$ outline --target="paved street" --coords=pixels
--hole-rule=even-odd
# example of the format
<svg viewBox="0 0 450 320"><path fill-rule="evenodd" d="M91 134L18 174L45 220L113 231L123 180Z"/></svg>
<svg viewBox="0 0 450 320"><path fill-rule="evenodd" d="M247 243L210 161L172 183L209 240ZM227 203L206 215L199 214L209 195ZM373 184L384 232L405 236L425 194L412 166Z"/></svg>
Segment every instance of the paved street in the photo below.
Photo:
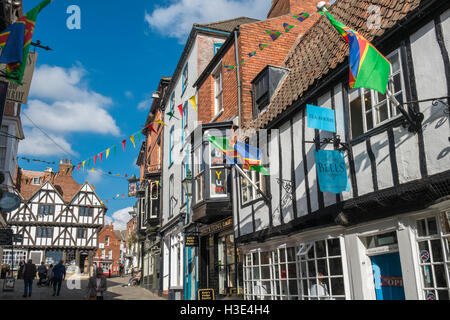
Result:
<svg viewBox="0 0 450 320"><path fill-rule="evenodd" d="M68 286L72 288L71 281L64 281L59 297L52 297L53 292L52 289L48 287L38 288L37 285L38 280L35 280L33 284L33 292L31 298L23 298L23 280L16 280L16 286L14 292L6 292L0 291L0 300L84 300L87 292L87 287L88 277L81 277L81 289L69 289ZM123 278L114 278L108 279L108 288L105 294L105 300L165 300L140 287L129 287L124 285L128 284L129 277L125 277ZM1 288L3 288L3 280L0 281Z"/></svg>

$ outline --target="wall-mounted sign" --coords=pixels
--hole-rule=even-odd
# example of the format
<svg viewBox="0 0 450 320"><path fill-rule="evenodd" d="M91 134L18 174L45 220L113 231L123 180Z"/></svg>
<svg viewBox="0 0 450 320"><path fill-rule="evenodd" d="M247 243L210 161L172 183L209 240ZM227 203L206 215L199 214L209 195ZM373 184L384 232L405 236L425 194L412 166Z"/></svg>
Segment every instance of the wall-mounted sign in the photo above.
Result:
<svg viewBox="0 0 450 320"><path fill-rule="evenodd" d="M211 190L213 195L227 195L226 184L226 170L224 169L211 169L211 182L212 180L211 186L212 190Z"/></svg>
<svg viewBox="0 0 450 320"><path fill-rule="evenodd" d="M3 211L8 212L14 211L20 207L22 201L21 198L17 195L13 193L5 192L1 198L0 201L0 207Z"/></svg>
<svg viewBox="0 0 450 320"><path fill-rule="evenodd" d="M323 108L311 105L307 105L307 111L308 127L314 129L323 130L336 133L335 111L331 109Z"/></svg>
<svg viewBox="0 0 450 320"><path fill-rule="evenodd" d="M228 218L228 219L209 225L206 227L205 227L200 230L201 235L206 235L212 233L217 233L229 228L233 226L233 220L232 218Z"/></svg>
<svg viewBox="0 0 450 320"><path fill-rule="evenodd" d="M156 256L157 256L161 254L161 248L157 246L156 246L152 248L151 249L151 255Z"/></svg>
<svg viewBox="0 0 450 320"><path fill-rule="evenodd" d="M136 195L137 191L139 188L139 182L137 181L132 181L134 182L130 182L128 188L128 193L129 197L132 197Z"/></svg>
<svg viewBox="0 0 450 320"><path fill-rule="evenodd" d="M199 247L199 236L190 234L185 234L185 247Z"/></svg>
<svg viewBox="0 0 450 320"><path fill-rule="evenodd" d="M13 233L12 229L0 229L0 246L8 246L13 245Z"/></svg>
<svg viewBox="0 0 450 320"><path fill-rule="evenodd" d="M350 191L350 188L347 171L344 154L344 152L329 150L321 150L315 151L315 155L317 171L320 189L323 192L329 192L335 194L339 194L344 191Z"/></svg>
<svg viewBox="0 0 450 320"><path fill-rule="evenodd" d="M198 300L215 300L215 298L214 289L202 289L198 290Z"/></svg>

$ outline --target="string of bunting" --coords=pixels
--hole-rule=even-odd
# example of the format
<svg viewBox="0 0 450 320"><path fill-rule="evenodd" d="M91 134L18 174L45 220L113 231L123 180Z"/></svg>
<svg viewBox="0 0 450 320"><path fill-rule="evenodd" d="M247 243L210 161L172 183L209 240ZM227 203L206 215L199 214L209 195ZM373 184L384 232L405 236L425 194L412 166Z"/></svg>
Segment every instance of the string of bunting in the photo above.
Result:
<svg viewBox="0 0 450 320"><path fill-rule="evenodd" d="M283 33L277 30L273 29L271 30L266 30L265 33L271 37L273 43L274 42L279 39L283 34ZM314 12L312 15L302 12L297 15L293 15L292 17L300 22L304 21L315 14ZM283 27L285 34L289 32L297 26L284 22ZM233 65L229 65L223 64L224 68L229 72L236 69L237 66ZM270 45L263 43L259 43L257 48L261 51L270 46ZM248 57L251 58L257 56L258 49L248 53ZM244 59L237 65L239 66L245 63L247 61Z"/></svg>
<svg viewBox="0 0 450 320"><path fill-rule="evenodd" d="M54 165L55 163L56 162L52 162L36 159L31 159L24 157L19 158L21 159L28 162L28 163L33 162L38 162L47 164L51 165Z"/></svg>

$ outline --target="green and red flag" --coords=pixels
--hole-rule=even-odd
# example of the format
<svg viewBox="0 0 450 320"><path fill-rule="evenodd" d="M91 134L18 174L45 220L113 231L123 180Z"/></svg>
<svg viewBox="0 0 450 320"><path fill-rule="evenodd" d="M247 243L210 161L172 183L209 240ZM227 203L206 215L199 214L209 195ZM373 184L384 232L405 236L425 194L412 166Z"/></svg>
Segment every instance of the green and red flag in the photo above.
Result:
<svg viewBox="0 0 450 320"><path fill-rule="evenodd" d="M300 13L297 15L292 16L299 21L302 22L307 19L310 15L307 13Z"/></svg>
<svg viewBox="0 0 450 320"><path fill-rule="evenodd" d="M284 27L286 33L287 33L295 27L294 25L291 25L287 23L283 23L283 27Z"/></svg>
<svg viewBox="0 0 450 320"><path fill-rule="evenodd" d="M278 31L273 29L269 31L268 30L264 31L268 34L269 34L273 41L277 40L282 34Z"/></svg>
<svg viewBox="0 0 450 320"><path fill-rule="evenodd" d="M0 63L7 63L5 74L5 76L14 82L21 84L24 74L26 66L26 62L28 55L31 43L38 14L40 13L42 9L48 5L53 0L44 0L32 9L25 15L20 18L13 24L0 34L0 47L5 51L0 59Z"/></svg>
<svg viewBox="0 0 450 320"><path fill-rule="evenodd" d="M357 32L338 21L328 12L319 11L320 14L325 15L332 24L349 45L349 55L350 75L349 82L350 88L365 88L372 89L379 92L384 95L386 92L390 74L391 64L372 44Z"/></svg>

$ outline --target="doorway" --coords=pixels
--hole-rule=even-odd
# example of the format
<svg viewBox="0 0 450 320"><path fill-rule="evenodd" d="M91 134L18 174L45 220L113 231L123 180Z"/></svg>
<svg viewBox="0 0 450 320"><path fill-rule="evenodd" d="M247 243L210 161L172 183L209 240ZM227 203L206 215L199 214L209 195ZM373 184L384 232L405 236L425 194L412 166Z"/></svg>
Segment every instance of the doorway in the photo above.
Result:
<svg viewBox="0 0 450 320"><path fill-rule="evenodd" d="M371 258L373 272L376 297L377 300L405 300L405 296L402 273L400 258L399 253L390 253L381 255L373 256Z"/></svg>

